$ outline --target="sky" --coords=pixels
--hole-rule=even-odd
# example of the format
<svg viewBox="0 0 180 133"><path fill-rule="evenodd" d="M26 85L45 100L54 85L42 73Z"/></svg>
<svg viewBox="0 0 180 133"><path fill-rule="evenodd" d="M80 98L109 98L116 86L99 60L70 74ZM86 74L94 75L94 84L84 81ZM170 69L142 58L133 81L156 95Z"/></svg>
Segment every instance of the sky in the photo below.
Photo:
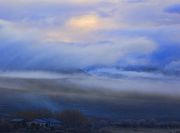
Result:
<svg viewBox="0 0 180 133"><path fill-rule="evenodd" d="M179 0L150 0L90 0L21 0L0 0L0 69L12 71L21 70L59 70L64 69L68 70L77 69L82 69L93 66L116 66L120 67L135 66L151 66L166 70L179 71L180 63L180 40L179 36L180 32L180 4Z"/></svg>
<svg viewBox="0 0 180 133"><path fill-rule="evenodd" d="M53 102L52 101L54 95L71 98L73 99L71 105L73 106L75 100L83 98L81 101L86 102L90 100L95 101L95 106L97 106L97 100L102 101L107 103L111 101L115 107L122 107L119 105L130 103L138 104L140 111L149 112L152 112L144 107L153 108L156 115L157 112L156 107L162 109L163 106L168 107L159 113L164 112L164 110L169 109L171 114L179 116L180 80L180 0L0 0L0 90L3 95L1 99L8 101L9 93L15 95L10 97L10 102L25 99L34 104L38 102L37 106L42 105L54 107L57 101ZM119 108L118 114L123 111ZM174 109L179 111L174 114ZM107 109L114 110L107 106ZM69 72L67 74L59 72ZM88 104L83 102L83 106ZM126 105L125 109L130 109ZM4 104L4 100L0 100Z"/></svg>

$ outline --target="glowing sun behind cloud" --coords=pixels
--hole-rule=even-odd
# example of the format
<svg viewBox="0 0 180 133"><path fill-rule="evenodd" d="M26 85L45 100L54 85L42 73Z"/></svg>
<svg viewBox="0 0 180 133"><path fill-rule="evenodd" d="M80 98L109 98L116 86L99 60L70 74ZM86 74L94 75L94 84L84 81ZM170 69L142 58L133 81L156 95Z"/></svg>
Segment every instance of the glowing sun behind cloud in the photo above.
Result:
<svg viewBox="0 0 180 133"><path fill-rule="evenodd" d="M99 16L93 15L86 15L82 16L76 17L70 19L67 23L67 25L74 29L77 29L85 31L89 31L98 29L99 25L100 27L101 20L97 17Z"/></svg>

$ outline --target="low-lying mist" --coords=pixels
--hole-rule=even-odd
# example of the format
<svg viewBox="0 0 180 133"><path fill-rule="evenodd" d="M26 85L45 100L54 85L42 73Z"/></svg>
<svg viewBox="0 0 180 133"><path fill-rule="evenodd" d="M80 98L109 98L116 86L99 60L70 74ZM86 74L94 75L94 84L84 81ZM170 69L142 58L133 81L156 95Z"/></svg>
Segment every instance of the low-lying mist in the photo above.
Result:
<svg viewBox="0 0 180 133"><path fill-rule="evenodd" d="M44 108L49 109L52 111L60 111L64 109L71 108L79 109L90 115L116 117L122 118L123 117L143 117L147 116L152 117L165 117L166 115L169 117L176 115L180 110L179 106L180 104L180 92L179 88L180 84L178 77L154 78L144 78L133 76L119 78L115 78L93 75L88 74L84 73L66 74L42 72L0 72L0 91L1 95L0 99L1 109L0 107L2 113L8 110L22 110L30 108L33 109ZM166 110L163 114L163 110Z"/></svg>

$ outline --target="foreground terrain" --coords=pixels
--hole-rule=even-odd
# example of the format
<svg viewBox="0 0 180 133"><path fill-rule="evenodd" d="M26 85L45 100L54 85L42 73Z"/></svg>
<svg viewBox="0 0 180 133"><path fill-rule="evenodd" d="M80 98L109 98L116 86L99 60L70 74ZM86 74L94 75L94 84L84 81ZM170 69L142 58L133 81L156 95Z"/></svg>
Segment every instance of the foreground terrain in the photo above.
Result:
<svg viewBox="0 0 180 133"><path fill-rule="evenodd" d="M163 129L153 128L155 129L151 128L107 128L103 131L109 133L180 133L180 129Z"/></svg>

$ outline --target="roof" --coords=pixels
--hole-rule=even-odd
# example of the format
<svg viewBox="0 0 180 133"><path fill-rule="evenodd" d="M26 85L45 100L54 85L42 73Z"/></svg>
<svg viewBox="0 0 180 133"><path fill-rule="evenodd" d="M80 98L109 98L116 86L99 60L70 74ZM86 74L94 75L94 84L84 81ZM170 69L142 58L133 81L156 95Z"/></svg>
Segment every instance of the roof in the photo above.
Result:
<svg viewBox="0 0 180 133"><path fill-rule="evenodd" d="M31 122L43 123L47 123L48 122L42 119L35 119Z"/></svg>
<svg viewBox="0 0 180 133"><path fill-rule="evenodd" d="M45 118L42 120L44 120L51 123L60 123L58 124L62 123L62 122L56 119L50 118Z"/></svg>
<svg viewBox="0 0 180 133"><path fill-rule="evenodd" d="M11 122L21 122L26 120L19 118L14 118L16 119L12 119Z"/></svg>
<svg viewBox="0 0 180 133"><path fill-rule="evenodd" d="M44 123L52 123L61 124L62 122L58 120L51 118L38 118L40 119L35 119L31 122Z"/></svg>

